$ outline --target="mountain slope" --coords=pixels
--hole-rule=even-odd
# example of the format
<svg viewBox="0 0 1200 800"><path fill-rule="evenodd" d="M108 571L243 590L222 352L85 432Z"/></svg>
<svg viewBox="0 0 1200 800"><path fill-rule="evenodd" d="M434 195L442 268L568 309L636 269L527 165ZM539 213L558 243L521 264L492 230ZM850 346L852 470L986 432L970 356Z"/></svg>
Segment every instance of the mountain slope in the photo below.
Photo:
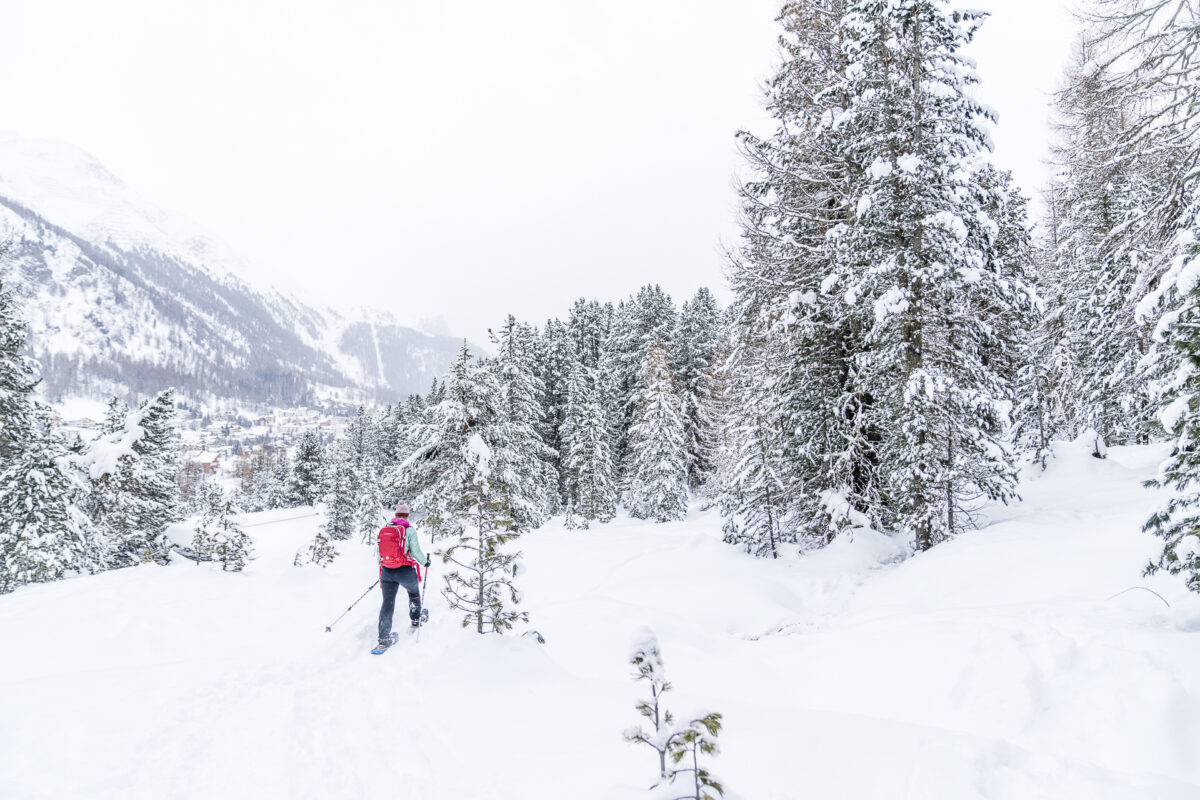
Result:
<svg viewBox="0 0 1200 800"><path fill-rule="evenodd" d="M0 134L0 241L9 241L10 250L0 267L0 278L16 286L30 323L32 352L43 364L46 393L54 398L69 394L102 395L125 389L140 393L173 384L192 397L210 396L292 405L305 402L318 386L336 387L389 399L426 388L431 378L446 370L461 340L428 335L401 325L386 315L361 312L351 317L329 309L316 309L284 294L257 290L236 277L244 268L228 248L142 200L86 153L65 145L30 141Z"/></svg>
<svg viewBox="0 0 1200 800"><path fill-rule="evenodd" d="M868 800L1189 800L1200 795L1200 598L1166 575L1143 580L1139 571L1158 543L1138 528L1162 496L1141 486L1162 456L1162 448L1113 448L1107 461L1092 459L1085 448L1062 444L1049 470L1022 483L1023 503L993 509L989 526L905 560L901 543L866 531L803 559L755 560L720 542L719 518L704 512L664 526L623 519L585 531L564 530L558 521L522 538L524 607L547 644L516 636L480 636L463 629L439 593L443 567L436 559L426 599L433 616L419 643L406 639L384 657L370 657L379 597L373 592L328 634L322 629L369 586L377 571L371 548L349 541L329 569L292 567L292 557L314 534L317 518L295 509L248 516L259 557L244 574L223 574L215 565L151 565L21 589L0 599L0 786L22 798L326 798L400 794L461 800L634 800L654 779L658 761L648 749L623 743L620 732L639 721L632 705L646 692L629 678L628 650L643 624L657 631L672 684L667 706L682 716L704 708L724 714L721 755L709 763L737 800ZM1143 590L1117 594L1135 584L1161 592L1171 607Z"/></svg>

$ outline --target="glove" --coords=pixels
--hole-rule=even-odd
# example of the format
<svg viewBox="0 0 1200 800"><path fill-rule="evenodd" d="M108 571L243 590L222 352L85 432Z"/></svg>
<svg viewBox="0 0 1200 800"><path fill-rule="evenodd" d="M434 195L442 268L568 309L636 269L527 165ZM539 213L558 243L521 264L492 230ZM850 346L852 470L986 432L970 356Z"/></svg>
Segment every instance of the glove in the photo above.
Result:
<svg viewBox="0 0 1200 800"><path fill-rule="evenodd" d="M431 557L427 555L426 561L424 565L427 569L431 566Z"/></svg>

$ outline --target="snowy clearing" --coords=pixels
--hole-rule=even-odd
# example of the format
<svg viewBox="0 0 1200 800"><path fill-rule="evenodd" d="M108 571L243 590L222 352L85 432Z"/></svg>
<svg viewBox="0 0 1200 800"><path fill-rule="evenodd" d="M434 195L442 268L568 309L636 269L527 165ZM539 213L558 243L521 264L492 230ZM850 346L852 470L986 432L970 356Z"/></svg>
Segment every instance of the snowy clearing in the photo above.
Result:
<svg viewBox="0 0 1200 800"><path fill-rule="evenodd" d="M1108 461L1093 460L1080 445L1062 445L1048 472L1022 484L1023 503L994 509L987 527L908 560L887 536L861 535L801 560L757 561L721 543L717 517L694 512L687 522L652 526L626 519L587 531L564 531L555 523L523 538L525 607L547 644L520 637L481 637L461 629L438 594L442 574L436 561L428 601L433 619L418 643L405 638L387 655L373 658L378 589L328 634L323 629L375 579L372 549L351 541L328 570L292 567L293 554L310 540L318 518L295 509L246 516L259 558L241 575L181 561L26 587L0 599L0 796L16 798L344 798L396 796L465 800L645 797L657 764L651 751L621 741L621 731L637 722L628 653L639 630L648 624L659 636L672 691L666 704L681 715L703 708L724 713L723 754L710 763L734 796L749 799L1190 798L1200 796L1200 603L1172 578L1139 576L1158 543L1138 529L1159 498L1140 486L1163 455L1163 448L1112 448ZM1116 594L1135 584L1155 589L1171 606L1143 590Z"/></svg>

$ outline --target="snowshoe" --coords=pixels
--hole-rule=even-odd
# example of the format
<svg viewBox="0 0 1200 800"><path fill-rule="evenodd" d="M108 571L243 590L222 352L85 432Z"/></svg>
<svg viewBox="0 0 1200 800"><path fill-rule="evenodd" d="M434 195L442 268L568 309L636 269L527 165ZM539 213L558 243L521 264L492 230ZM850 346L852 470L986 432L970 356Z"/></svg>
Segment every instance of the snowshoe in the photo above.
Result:
<svg viewBox="0 0 1200 800"><path fill-rule="evenodd" d="M371 654L376 655L383 654L393 645L397 642L399 637L397 633L393 632L390 635L387 641L380 641L370 652Z"/></svg>

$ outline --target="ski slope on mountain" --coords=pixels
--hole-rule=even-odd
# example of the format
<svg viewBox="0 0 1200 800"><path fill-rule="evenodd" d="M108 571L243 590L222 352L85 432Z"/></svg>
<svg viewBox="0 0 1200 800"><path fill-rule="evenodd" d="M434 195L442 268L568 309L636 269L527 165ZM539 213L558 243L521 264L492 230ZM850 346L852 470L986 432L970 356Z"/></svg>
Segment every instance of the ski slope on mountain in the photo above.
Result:
<svg viewBox="0 0 1200 800"><path fill-rule="evenodd" d="M757 561L721 543L717 517L696 511L684 524L652 525L624 519L585 532L553 525L523 537L525 607L547 644L516 636L482 637L462 629L439 595L441 565L435 562L428 601L433 618L418 642L405 638L386 656L372 657L378 589L327 634L323 629L375 579L371 549L350 541L330 569L292 567L293 554L310 539L318 519L303 509L248 515L259 558L242 575L184 561L23 588L0 599L0 796L18 798L331 798L388 797L539 800L646 797L657 767L653 752L621 741L641 692L626 662L631 644L643 625L658 633L673 690L667 704L681 716L703 709L723 713L722 754L710 763L735 797L757 800L852 798L939 800L998 798L1177 799L1200 797L1200 602L1172 578L1139 576L1157 543L1138 529L1160 498L1139 483L1152 475L1163 448L1114 448L1103 462L1076 445L1062 445L1047 471L1023 482L1021 504L991 509L985 528L911 558L890 538L865 531L806 558Z"/></svg>

